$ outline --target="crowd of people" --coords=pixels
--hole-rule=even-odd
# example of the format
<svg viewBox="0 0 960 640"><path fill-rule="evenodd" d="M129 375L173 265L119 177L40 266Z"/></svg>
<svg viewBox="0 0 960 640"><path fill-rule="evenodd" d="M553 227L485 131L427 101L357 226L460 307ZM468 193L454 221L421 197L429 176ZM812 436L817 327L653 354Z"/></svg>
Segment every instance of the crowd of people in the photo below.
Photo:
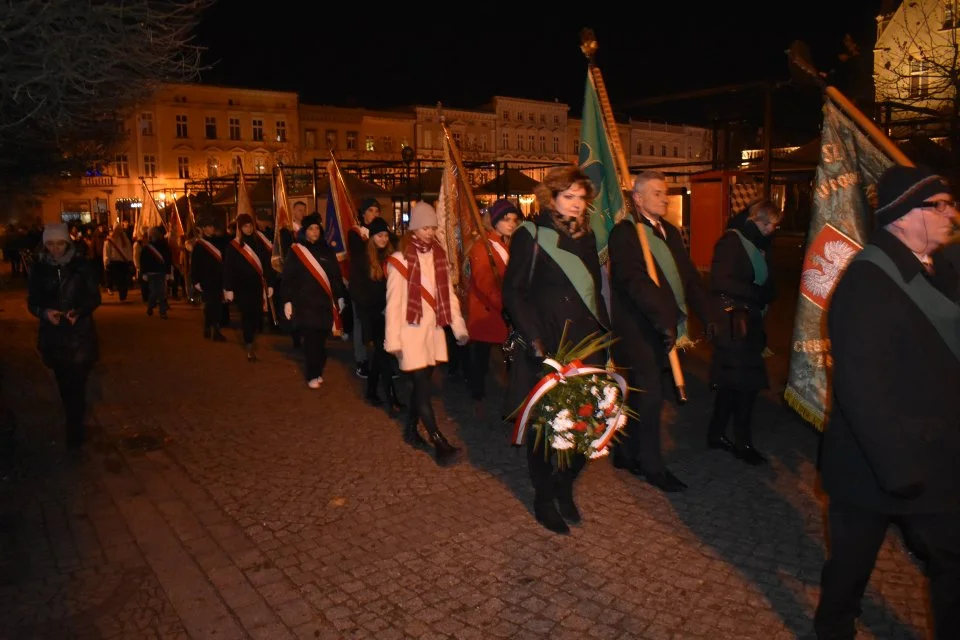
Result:
<svg viewBox="0 0 960 640"><path fill-rule="evenodd" d="M271 317L304 353L304 382L309 389L322 389L330 336L353 339L357 375L367 378L366 400L396 413L407 407L403 439L413 447L430 446L440 466L456 461L461 451L440 432L432 404L434 368L449 362L448 375L464 375L477 408L489 405L486 382L492 361L511 334L519 348L505 364L509 379L500 415L509 416L543 376L543 360L558 350L562 337L574 343L600 332L618 337L611 350L595 352L586 364L615 365L639 393L629 394L629 419L612 452L613 466L667 493L689 488L664 464L660 442L662 405L672 384L669 354L694 331L689 315L694 313L711 348L710 381L715 395L712 415L703 433L705 447L727 452L747 465L764 465L767 457L754 446L752 416L756 397L767 385L765 315L776 294L770 250L782 213L771 201L759 199L730 219L716 245L708 279L693 264L678 229L667 220L667 185L663 174L646 170L635 177L629 199L631 214L618 221L609 235L607 264L601 264L590 222L594 185L576 165L552 168L535 190L539 213L526 220L511 200L500 199L484 212L484 234L469 250L470 278L464 305L454 286L445 249L437 240L438 217L430 203L417 203L400 238L390 229L376 200L363 201L347 238L349 273L324 238L322 218L295 202L293 230L280 234L282 265L272 263L272 245L250 215L238 215L234 234L223 233L212 218L198 220L200 236L183 248L191 253L188 282L202 298L204 337L222 343L230 307L237 308L248 361L256 362L255 339ZM878 186L877 230L838 283L828 315L834 375L830 422L821 444L823 485L829 495L829 557L824 567L816 627L820 638L853 638L861 599L888 524L897 521L928 564L937 637L960 636L960 426L960 287L956 258L944 253L958 212L945 180L925 168L896 167L885 172ZM135 258L116 230L106 237L101 261L87 261L64 224L43 230L43 254L30 274L29 307L40 320L40 352L57 377L66 410L68 443L83 442L84 385L98 350L93 318L105 272L117 291ZM575 483L587 460L581 453L562 466L545 440L527 436L525 445L536 520L549 531L565 535L582 517L575 500ZM149 313L167 317L166 293L175 262L160 227L141 240L135 269ZM404 405L394 382L401 373L410 380L411 392Z"/></svg>

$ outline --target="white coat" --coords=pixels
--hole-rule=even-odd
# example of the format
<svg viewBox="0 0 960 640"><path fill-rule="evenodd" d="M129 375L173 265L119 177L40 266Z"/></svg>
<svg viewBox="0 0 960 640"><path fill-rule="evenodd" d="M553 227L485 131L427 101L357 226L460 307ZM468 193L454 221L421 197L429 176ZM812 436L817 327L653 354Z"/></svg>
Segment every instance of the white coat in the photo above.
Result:
<svg viewBox="0 0 960 640"><path fill-rule="evenodd" d="M387 265L387 288L385 318L385 351L396 354L401 371L412 371L448 361L445 331L437 325L435 312L429 304L422 302L422 314L420 325L408 324L406 320L408 293L407 279L388 261ZM422 288L437 298L433 252L418 253ZM461 342L465 342L468 335L458 299L450 282L449 293L451 316L451 327L456 338ZM405 264L409 265L401 252L395 252L392 257Z"/></svg>

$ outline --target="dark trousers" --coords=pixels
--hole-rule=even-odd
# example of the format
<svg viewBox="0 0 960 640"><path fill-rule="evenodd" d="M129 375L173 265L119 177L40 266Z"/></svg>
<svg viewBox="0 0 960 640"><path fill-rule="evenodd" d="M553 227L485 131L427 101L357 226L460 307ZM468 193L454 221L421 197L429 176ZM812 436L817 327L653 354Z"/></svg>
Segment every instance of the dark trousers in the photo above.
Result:
<svg viewBox="0 0 960 640"><path fill-rule="evenodd" d="M641 390L628 393L628 406L637 417L630 417L619 440L615 446L614 456L632 462L639 462L645 473L653 475L661 472L665 468L661 452L661 412L664 394L664 375L655 366L652 371L648 370L640 371L633 369L628 370L628 382L632 388Z"/></svg>
<svg viewBox="0 0 960 640"><path fill-rule="evenodd" d="M252 345L254 340L255 334L262 330L263 318L262 300L258 298L253 298L249 300L235 300L240 312L243 341L245 345Z"/></svg>
<svg viewBox="0 0 960 640"><path fill-rule="evenodd" d="M121 261L111 261L108 266L108 285L118 293L119 300L124 301L127 296L130 280L130 263Z"/></svg>
<svg viewBox="0 0 960 640"><path fill-rule="evenodd" d="M185 289L185 279L180 269L176 267L173 267L172 279L170 281L170 287L171 297L175 299L179 298L179 292L181 288Z"/></svg>
<svg viewBox="0 0 960 640"><path fill-rule="evenodd" d="M140 273L139 276L139 281L141 294L144 304L148 304L149 298L149 288L148 281L144 279L145 274Z"/></svg>
<svg viewBox="0 0 960 640"><path fill-rule="evenodd" d="M415 424L419 421L423 423L426 430L429 434L434 435L438 433L438 429L435 415L432 405L432 378L434 367L429 366L422 369L411 371L412 387L409 405L408 422Z"/></svg>
<svg viewBox="0 0 960 640"><path fill-rule="evenodd" d="M470 351L469 360L470 372L469 370L471 394L474 400L480 401L485 398L485 384L487 375L489 370L490 356L492 344L484 342L471 342L468 346Z"/></svg>
<svg viewBox="0 0 960 640"><path fill-rule="evenodd" d="M724 387L720 387L716 392L712 416L708 430L708 438L715 439L726 435L727 427L732 417L735 442L738 446L752 445L752 434L751 425L753 408L757 395L757 391L743 391Z"/></svg>
<svg viewBox="0 0 960 640"><path fill-rule="evenodd" d="M87 383L91 368L85 365L59 365L53 368L64 410L66 421L66 436L68 444L78 444L82 442L85 436L86 393Z"/></svg>
<svg viewBox="0 0 960 640"><path fill-rule="evenodd" d="M526 439L528 470L535 493L535 502L544 503L551 503L557 499L568 501L572 499L573 483L586 464L586 457L581 454L574 454L571 458L570 466L560 469L556 465L556 454L550 449L546 455L543 449L545 443L541 442L540 446L536 446L537 434L533 431L526 434Z"/></svg>
<svg viewBox="0 0 960 640"><path fill-rule="evenodd" d="M470 354L469 345L463 347L457 343L451 327L447 325L444 329L447 346L448 356L448 362L446 368L448 377L455 377L458 373L465 380L470 380Z"/></svg>
<svg viewBox="0 0 960 640"><path fill-rule="evenodd" d="M148 310L158 306L161 315L167 314L168 306L166 291L166 273L152 273L147 275L148 281L148 298L147 302Z"/></svg>
<svg viewBox="0 0 960 640"><path fill-rule="evenodd" d="M300 332L306 365L306 377L307 381L320 377L322 377L327 359L326 341L330 333L330 329L301 328Z"/></svg>
<svg viewBox="0 0 960 640"><path fill-rule="evenodd" d="M220 322L221 327L229 327L231 323L230 312L230 303L225 301L222 305L222 314Z"/></svg>
<svg viewBox="0 0 960 640"><path fill-rule="evenodd" d="M942 640L960 638L960 509L945 513L917 514L894 516L866 511L848 504L832 502L829 509L829 556L822 570L820 599L815 613L814 626L819 640L852 640L855 636L855 621L861 612L860 604L889 524L896 521L910 541L920 546L926 558L935 633L935 638Z"/></svg>
<svg viewBox="0 0 960 640"><path fill-rule="evenodd" d="M218 328L221 324L223 313L222 289L217 289L210 292L205 287L201 293L203 302L204 324L204 329Z"/></svg>

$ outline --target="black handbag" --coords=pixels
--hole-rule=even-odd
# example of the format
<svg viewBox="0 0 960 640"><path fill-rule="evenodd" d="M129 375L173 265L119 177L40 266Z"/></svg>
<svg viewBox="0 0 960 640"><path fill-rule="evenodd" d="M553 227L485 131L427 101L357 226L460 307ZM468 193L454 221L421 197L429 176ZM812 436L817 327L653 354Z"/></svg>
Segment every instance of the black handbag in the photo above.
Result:
<svg viewBox="0 0 960 640"><path fill-rule="evenodd" d="M508 335L501 347L505 361L508 365L513 362L518 351L521 353L528 351L531 345L526 338L513 323L505 307L501 313L504 320L508 328ZM533 256L527 282L527 290L531 285L539 250L538 234L535 230L533 252Z"/></svg>

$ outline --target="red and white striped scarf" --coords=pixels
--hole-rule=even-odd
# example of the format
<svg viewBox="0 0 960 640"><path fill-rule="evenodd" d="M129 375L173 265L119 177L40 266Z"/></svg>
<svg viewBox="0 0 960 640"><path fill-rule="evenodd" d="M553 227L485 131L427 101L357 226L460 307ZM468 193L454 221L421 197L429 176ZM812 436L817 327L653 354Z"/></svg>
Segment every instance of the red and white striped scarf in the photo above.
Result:
<svg viewBox="0 0 960 640"><path fill-rule="evenodd" d="M449 282L447 258L443 249L436 240L429 244L423 242L414 237L403 254L408 266L408 297L406 315L407 324L419 324L422 317L421 274L418 253L426 253L432 250L435 274L436 292L435 298L436 304L435 310L438 328L450 325L452 317L449 295Z"/></svg>

